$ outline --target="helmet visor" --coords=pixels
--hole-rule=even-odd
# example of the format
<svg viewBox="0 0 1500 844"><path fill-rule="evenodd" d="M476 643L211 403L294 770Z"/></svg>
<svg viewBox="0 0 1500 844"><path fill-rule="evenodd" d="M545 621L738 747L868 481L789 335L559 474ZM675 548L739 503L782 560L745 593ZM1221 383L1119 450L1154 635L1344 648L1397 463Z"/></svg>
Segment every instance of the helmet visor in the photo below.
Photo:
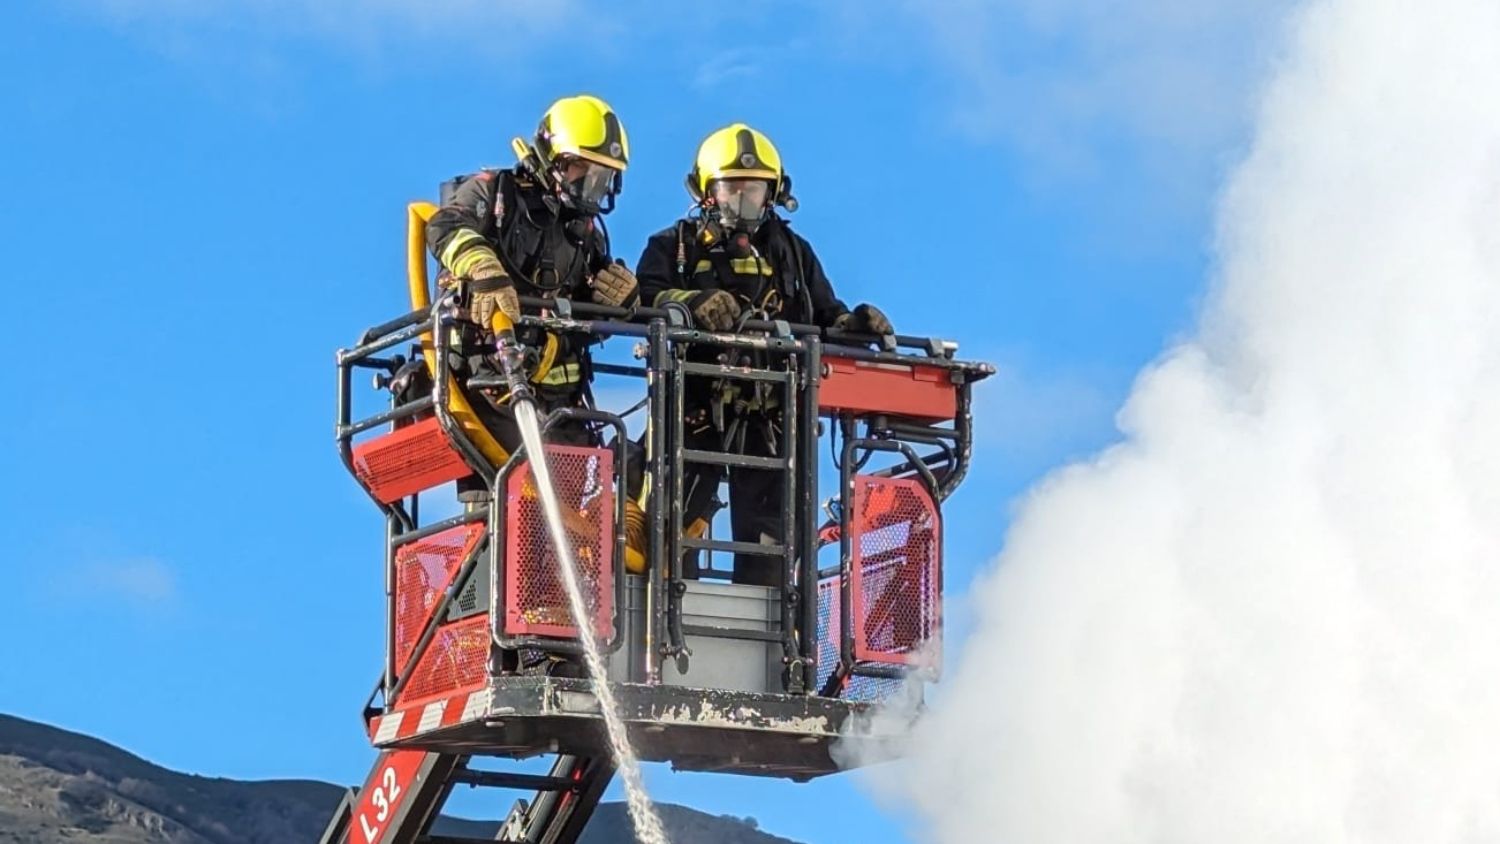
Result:
<svg viewBox="0 0 1500 844"><path fill-rule="evenodd" d="M725 224L732 225L742 222L752 224L757 223L762 219L768 204L770 183L761 179L722 179L713 182L712 189L714 203L719 209L720 217Z"/></svg>
<svg viewBox="0 0 1500 844"><path fill-rule="evenodd" d="M574 207L589 213L597 212L606 196L613 194L617 170L606 165L574 157L560 159L558 166L565 196Z"/></svg>

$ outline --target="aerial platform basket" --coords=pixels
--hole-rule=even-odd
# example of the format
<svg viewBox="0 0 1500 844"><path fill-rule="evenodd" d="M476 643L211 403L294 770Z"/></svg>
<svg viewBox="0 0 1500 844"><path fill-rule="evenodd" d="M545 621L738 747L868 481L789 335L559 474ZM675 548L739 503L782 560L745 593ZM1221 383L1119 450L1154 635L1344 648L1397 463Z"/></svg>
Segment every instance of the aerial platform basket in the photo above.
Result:
<svg viewBox="0 0 1500 844"><path fill-rule="evenodd" d="M686 648L679 659L647 659L646 629L651 623L646 576L628 574L616 567L613 450L549 445L554 478L565 509L578 515L571 526L596 637L604 645L627 723L643 759L671 762L677 768L805 779L838 771L831 745L879 698L866 688L847 696L827 684L848 652L851 679L867 674L890 681L903 676L922 647L936 638L940 618L935 504L925 490L907 480L856 476L850 540L855 556L847 614L836 573L819 579L815 664L820 689L790 688L802 675L790 671L777 588L684 579L678 605ZM598 707L589 681L527 671L524 656L575 653L577 629L569 616L522 459L501 470L497 485L511 492L492 508L392 536L390 681L371 695L391 702L368 711L371 740L377 747L524 757L547 752L598 753L602 746Z"/></svg>
<svg viewBox="0 0 1500 844"><path fill-rule="evenodd" d="M642 758L686 769L804 780L837 772L852 761L879 758L891 737L872 733L866 714L897 690L937 678L942 621L942 502L965 477L971 450L970 389L993 368L955 359L953 344L921 337L870 338L780 322L747 322L739 333L699 332L674 310L629 309L523 298L524 326L595 341L628 338L639 364L593 363L595 376L643 380L649 427L638 449L630 447L622 418L597 408L566 408L550 413L545 425L594 429L596 445L547 445L547 454L590 609L586 623L602 646L632 743ZM425 840L441 801L456 783L535 790L511 812L506 841L572 841L613 772L592 683L578 675L579 629L567 608L524 451L510 454L478 420L483 380L462 384L443 366L464 317L452 297L430 289L420 233L432 206L412 206L408 269L413 311L364 333L356 347L338 352L338 446L347 467L385 517L387 621L384 670L365 708L366 729L381 755L365 787L350 796L324 841L369 844ZM783 486L783 535L757 543L733 542L683 529L684 477L693 462L776 473ZM694 379L753 384L776 392L777 455L757 456L690 448L682 413ZM645 474L646 546L641 574L626 569L626 477ZM422 506L465 477L488 489L488 501L436 520L423 520ZM710 564L715 554L760 555L774 574L775 587L730 583ZM554 756L551 775L478 771L468 764L474 757L522 758ZM354 371L372 369L384 406L355 414ZM839 487L824 505L817 480L825 452L833 453ZM694 553L711 561L696 577L683 563Z"/></svg>

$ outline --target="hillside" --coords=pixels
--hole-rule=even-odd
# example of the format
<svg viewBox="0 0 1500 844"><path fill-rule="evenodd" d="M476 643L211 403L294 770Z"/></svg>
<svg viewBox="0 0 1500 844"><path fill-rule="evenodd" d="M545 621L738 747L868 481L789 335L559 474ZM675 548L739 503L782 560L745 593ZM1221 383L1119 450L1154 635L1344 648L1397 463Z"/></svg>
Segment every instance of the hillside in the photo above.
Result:
<svg viewBox="0 0 1500 844"><path fill-rule="evenodd" d="M98 739L7 715L0 715L0 844L304 844L315 844L344 790L341 786L310 780L278 780L250 782L185 774L165 769ZM680 806L663 805L660 811L675 842L712 841L716 844L793 844L755 829L750 821L710 815ZM602 804L583 839L583 844L629 844L633 839L622 804ZM444 818L440 831L475 836L491 833L496 824Z"/></svg>

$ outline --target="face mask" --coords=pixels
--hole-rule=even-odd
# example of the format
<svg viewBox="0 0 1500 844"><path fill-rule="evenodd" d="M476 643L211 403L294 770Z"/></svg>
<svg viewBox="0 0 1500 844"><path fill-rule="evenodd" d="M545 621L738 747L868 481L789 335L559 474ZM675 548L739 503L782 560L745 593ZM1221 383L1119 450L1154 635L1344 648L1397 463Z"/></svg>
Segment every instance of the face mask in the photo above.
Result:
<svg viewBox="0 0 1500 844"><path fill-rule="evenodd" d="M712 187L713 204L718 210L719 218L726 229L753 232L763 220L768 206L769 183L759 179L723 179L715 182Z"/></svg>
<svg viewBox="0 0 1500 844"><path fill-rule="evenodd" d="M611 167L582 159L571 158L559 163L558 170L564 202L577 210L587 214L599 213L606 197L612 196L618 171Z"/></svg>

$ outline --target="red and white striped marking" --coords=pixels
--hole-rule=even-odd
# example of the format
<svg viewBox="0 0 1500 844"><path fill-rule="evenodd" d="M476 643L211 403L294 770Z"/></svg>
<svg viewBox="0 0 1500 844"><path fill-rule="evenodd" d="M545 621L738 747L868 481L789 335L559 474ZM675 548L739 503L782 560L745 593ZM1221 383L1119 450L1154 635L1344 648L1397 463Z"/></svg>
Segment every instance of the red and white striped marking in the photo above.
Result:
<svg viewBox="0 0 1500 844"><path fill-rule="evenodd" d="M378 746L479 718L488 711L490 703L490 692L487 687L478 690L431 701L421 705L398 710L376 718L370 724L372 742Z"/></svg>

